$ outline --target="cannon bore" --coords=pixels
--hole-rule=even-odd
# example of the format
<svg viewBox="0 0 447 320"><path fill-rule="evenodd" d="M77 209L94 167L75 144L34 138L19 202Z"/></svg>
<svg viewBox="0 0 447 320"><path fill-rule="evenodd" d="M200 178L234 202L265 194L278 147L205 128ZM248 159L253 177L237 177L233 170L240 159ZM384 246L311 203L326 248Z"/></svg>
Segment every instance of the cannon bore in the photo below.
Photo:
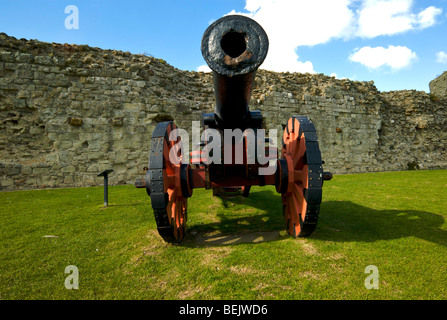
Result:
<svg viewBox="0 0 447 320"><path fill-rule="evenodd" d="M257 69L263 62L267 54L269 42L266 33L258 23L248 17L237 15L230 15L217 20L206 29L202 38L201 47L203 57L213 72L213 78L216 102L215 109L215 119L221 128L236 128L245 127L250 120L249 102Z"/></svg>

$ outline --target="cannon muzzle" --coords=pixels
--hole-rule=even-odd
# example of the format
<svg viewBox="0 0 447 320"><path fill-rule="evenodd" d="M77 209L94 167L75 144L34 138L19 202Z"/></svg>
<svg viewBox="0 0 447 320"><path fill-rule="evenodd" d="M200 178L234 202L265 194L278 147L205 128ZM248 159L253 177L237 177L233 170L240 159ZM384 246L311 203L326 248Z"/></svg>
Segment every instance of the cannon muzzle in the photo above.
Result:
<svg viewBox="0 0 447 320"><path fill-rule="evenodd" d="M239 15L230 15L217 20L207 28L202 38L201 47L203 57L213 72L213 78L216 102L215 111L216 120L221 128L233 128L244 127L244 123L250 117L249 102L254 82L256 71L265 59L268 49L268 38L265 32L259 24L250 18Z"/></svg>

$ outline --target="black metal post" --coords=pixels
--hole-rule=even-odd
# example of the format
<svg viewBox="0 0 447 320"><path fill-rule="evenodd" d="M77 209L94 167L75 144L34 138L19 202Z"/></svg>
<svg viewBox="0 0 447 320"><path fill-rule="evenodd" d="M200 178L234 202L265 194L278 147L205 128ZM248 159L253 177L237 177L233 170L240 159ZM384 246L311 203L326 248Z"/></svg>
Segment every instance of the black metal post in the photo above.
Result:
<svg viewBox="0 0 447 320"><path fill-rule="evenodd" d="M108 206L108 176L107 172L104 176L104 205L105 207Z"/></svg>
<svg viewBox="0 0 447 320"><path fill-rule="evenodd" d="M97 175L100 176L104 176L104 206L107 207L108 205L108 174L114 171L110 169L104 171Z"/></svg>

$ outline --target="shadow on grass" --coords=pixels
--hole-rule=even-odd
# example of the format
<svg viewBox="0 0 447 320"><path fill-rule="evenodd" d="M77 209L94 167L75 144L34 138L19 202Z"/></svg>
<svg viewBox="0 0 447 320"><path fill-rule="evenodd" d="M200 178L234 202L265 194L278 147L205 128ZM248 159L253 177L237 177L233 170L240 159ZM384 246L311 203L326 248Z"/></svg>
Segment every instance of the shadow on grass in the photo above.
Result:
<svg viewBox="0 0 447 320"><path fill-rule="evenodd" d="M362 206L349 201L330 201L321 203L321 209L317 229L311 237L322 240L338 241L343 242L358 241L369 242L402 238L411 236L441 245L447 246L447 230L441 228L445 221L444 217L440 215L424 211L408 210L377 210Z"/></svg>
<svg viewBox="0 0 447 320"><path fill-rule="evenodd" d="M322 203L317 228L309 238L331 241L350 242L359 241L370 242L408 237L412 236L445 246L447 246L447 231L440 228L446 220L440 215L424 211L406 210L376 210L347 201L329 201ZM220 221L207 224L195 225L188 229L184 242L185 246L212 246L231 245L243 243L257 243L280 240L289 237L285 230L285 223L282 215L281 196L271 191L261 191L251 194L247 199L240 196L230 197L221 199L226 211L217 215ZM262 210L262 214L239 217L231 217L231 207L240 204Z"/></svg>
<svg viewBox="0 0 447 320"><path fill-rule="evenodd" d="M243 243L256 243L273 241L289 237L285 230L285 223L282 216L282 208L280 195L268 190L251 193L247 199L239 195L235 196L225 196L221 197L222 204L225 210L218 213L216 216L220 221L211 223L195 225L187 228L187 234L182 244L194 246L209 246L232 245ZM232 210L240 210L241 206L245 210L257 210L262 213L241 216L240 212L235 215Z"/></svg>

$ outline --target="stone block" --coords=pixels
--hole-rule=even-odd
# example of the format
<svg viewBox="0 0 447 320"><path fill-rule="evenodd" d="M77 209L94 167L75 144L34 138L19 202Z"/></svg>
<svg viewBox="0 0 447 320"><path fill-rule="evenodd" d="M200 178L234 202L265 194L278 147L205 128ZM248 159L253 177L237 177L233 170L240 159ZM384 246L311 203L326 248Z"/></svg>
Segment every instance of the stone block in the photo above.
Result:
<svg viewBox="0 0 447 320"><path fill-rule="evenodd" d="M61 170L62 173L72 173L76 172L76 170L75 166L71 165L67 165L69 166L62 167Z"/></svg>
<svg viewBox="0 0 447 320"><path fill-rule="evenodd" d="M18 53L20 54L16 55L16 61L22 63L32 63L34 60L34 56L32 54L24 53Z"/></svg>
<svg viewBox="0 0 447 320"><path fill-rule="evenodd" d="M115 157L115 163L119 164L122 163L126 163L127 161L127 153L125 152L118 152Z"/></svg>
<svg viewBox="0 0 447 320"><path fill-rule="evenodd" d="M32 169L33 171L33 175L35 175L39 176L43 174L48 172L50 168L46 167L36 167Z"/></svg>
<svg viewBox="0 0 447 320"><path fill-rule="evenodd" d="M49 163L56 163L59 159L59 154L57 153L50 153L45 156L46 161Z"/></svg>
<svg viewBox="0 0 447 320"><path fill-rule="evenodd" d="M10 52L0 52L0 61L9 62L14 62L15 60L14 53Z"/></svg>
<svg viewBox="0 0 447 320"><path fill-rule="evenodd" d="M65 175L63 179L63 184L66 186L72 186L72 185L74 182L74 176L72 175Z"/></svg>
<svg viewBox="0 0 447 320"><path fill-rule="evenodd" d="M88 155L88 160L96 160L104 157L104 154L105 153L97 151L99 152L89 152Z"/></svg>
<svg viewBox="0 0 447 320"><path fill-rule="evenodd" d="M1 179L0 182L1 186L4 187L12 187L14 184L14 180L10 178L5 178L7 179Z"/></svg>
<svg viewBox="0 0 447 320"><path fill-rule="evenodd" d="M123 103L123 109L126 111L139 111L141 106L143 105L140 103Z"/></svg>
<svg viewBox="0 0 447 320"><path fill-rule="evenodd" d="M47 56L35 56L34 61L37 64L43 65L47 65L49 66L53 65L53 61L51 57Z"/></svg>
<svg viewBox="0 0 447 320"><path fill-rule="evenodd" d="M33 135L38 135L43 133L45 131L42 128L38 127L31 127L29 131L30 134Z"/></svg>
<svg viewBox="0 0 447 320"><path fill-rule="evenodd" d="M114 127L122 127L123 125L123 118L114 118L113 120L112 118L112 123Z"/></svg>
<svg viewBox="0 0 447 320"><path fill-rule="evenodd" d="M34 72L30 70L17 70L17 75L19 78L20 79L33 79L34 75Z"/></svg>
<svg viewBox="0 0 447 320"><path fill-rule="evenodd" d="M88 165L87 172L98 172L99 174L99 165L97 164L93 164L89 166Z"/></svg>
<svg viewBox="0 0 447 320"><path fill-rule="evenodd" d="M73 126L81 126L83 122L83 120L79 118L75 118L69 117L67 120L68 123Z"/></svg>
<svg viewBox="0 0 447 320"><path fill-rule="evenodd" d="M25 176L31 175L33 170L32 169L31 167L27 166L23 166L21 172L22 175Z"/></svg>
<svg viewBox="0 0 447 320"><path fill-rule="evenodd" d="M72 141L68 141L64 140L65 141L56 141L54 144L54 145L56 149L60 149L64 150L69 149L73 146L73 142Z"/></svg>
<svg viewBox="0 0 447 320"><path fill-rule="evenodd" d="M138 81L134 81L134 85L137 87L141 87L141 88L145 86L146 85L146 81L142 80Z"/></svg>

